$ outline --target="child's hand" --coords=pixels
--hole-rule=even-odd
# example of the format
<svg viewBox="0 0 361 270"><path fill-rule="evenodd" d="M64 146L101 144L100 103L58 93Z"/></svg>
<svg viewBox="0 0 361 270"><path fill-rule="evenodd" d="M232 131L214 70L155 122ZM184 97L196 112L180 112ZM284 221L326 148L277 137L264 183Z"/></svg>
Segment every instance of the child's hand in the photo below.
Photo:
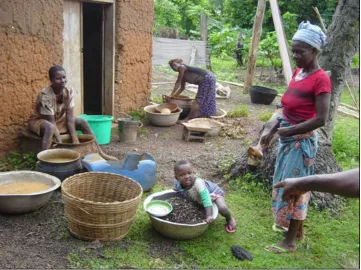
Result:
<svg viewBox="0 0 361 270"><path fill-rule="evenodd" d="M214 220L212 216L208 216L207 218L206 216L205 222L207 222L209 224L213 222Z"/></svg>

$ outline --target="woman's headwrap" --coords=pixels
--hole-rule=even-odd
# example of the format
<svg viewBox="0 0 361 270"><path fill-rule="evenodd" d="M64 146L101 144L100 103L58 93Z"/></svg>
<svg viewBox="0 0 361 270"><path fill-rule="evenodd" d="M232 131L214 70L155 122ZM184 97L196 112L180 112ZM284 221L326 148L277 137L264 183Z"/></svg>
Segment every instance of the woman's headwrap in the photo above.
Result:
<svg viewBox="0 0 361 270"><path fill-rule="evenodd" d="M327 42L327 38L325 34L321 29L321 28L316 25L311 24L309 21L305 21L307 22L301 22L298 28L298 30L294 35L292 39L292 41L296 40L297 41L301 41L306 43L320 51L326 44Z"/></svg>
<svg viewBox="0 0 361 270"><path fill-rule="evenodd" d="M173 59L169 61L169 65L172 65L174 63L178 63L182 65L183 64L183 60L179 58L175 58L177 59Z"/></svg>

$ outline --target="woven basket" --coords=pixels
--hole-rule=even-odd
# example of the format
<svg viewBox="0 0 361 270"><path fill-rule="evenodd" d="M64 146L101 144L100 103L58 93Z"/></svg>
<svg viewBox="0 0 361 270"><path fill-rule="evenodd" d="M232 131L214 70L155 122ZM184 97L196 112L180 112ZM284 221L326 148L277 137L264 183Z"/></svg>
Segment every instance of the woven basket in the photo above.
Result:
<svg viewBox="0 0 361 270"><path fill-rule="evenodd" d="M70 233L76 237L83 240L95 240L112 241L122 239L129 231L137 210L143 192L141 186L136 182L126 177L117 174L94 172L89 172L72 176L66 179L62 184L62 195L65 205L65 215L67 219Z"/></svg>

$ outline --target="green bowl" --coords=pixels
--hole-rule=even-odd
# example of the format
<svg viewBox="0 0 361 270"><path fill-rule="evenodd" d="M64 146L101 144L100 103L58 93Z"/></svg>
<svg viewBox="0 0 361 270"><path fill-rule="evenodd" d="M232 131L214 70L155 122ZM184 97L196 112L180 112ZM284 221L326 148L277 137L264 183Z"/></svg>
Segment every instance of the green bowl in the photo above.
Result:
<svg viewBox="0 0 361 270"><path fill-rule="evenodd" d="M146 211L150 214L157 217L163 217L167 215L171 212L172 212L173 208L171 204L165 201L159 200L153 200L147 204L146 207Z"/></svg>

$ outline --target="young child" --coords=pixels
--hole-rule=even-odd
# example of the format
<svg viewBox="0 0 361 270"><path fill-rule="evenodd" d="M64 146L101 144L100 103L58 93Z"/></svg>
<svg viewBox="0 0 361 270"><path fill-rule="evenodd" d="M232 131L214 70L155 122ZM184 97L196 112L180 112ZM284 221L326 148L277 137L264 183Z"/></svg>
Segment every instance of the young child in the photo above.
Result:
<svg viewBox="0 0 361 270"><path fill-rule="evenodd" d="M206 222L209 223L213 222L212 202L215 202L218 208L219 212L226 220L225 230L229 233L235 232L236 228L236 222L229 211L224 198L225 193L219 186L214 183L200 178L193 175L193 170L191 165L188 161L182 160L176 163L174 167L175 178L174 185L174 190L178 192L183 196L192 200L204 206L206 213Z"/></svg>

